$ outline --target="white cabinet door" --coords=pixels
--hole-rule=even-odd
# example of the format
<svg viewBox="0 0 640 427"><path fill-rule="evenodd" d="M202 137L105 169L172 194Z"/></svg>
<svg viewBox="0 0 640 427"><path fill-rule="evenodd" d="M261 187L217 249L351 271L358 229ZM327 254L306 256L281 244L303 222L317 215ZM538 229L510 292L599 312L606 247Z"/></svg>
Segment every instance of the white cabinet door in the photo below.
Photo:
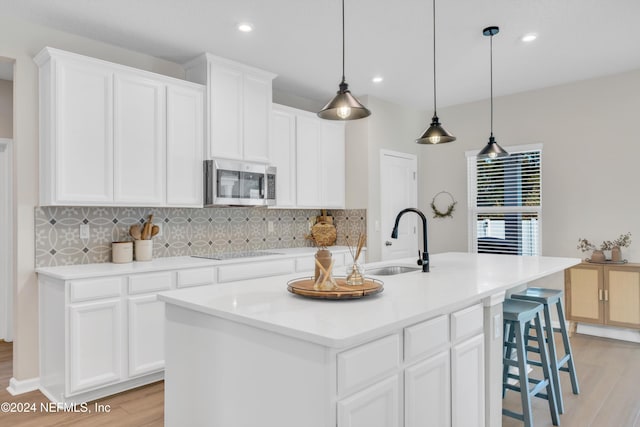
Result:
<svg viewBox="0 0 640 427"><path fill-rule="evenodd" d="M320 154L322 177L322 207L329 208L344 208L345 204L345 129L343 123L335 123L324 121L322 127Z"/></svg>
<svg viewBox="0 0 640 427"><path fill-rule="evenodd" d="M270 125L271 119L272 89L272 82L270 77L266 77L245 73L244 77L243 104L243 156L244 160L264 163L270 163L269 150Z"/></svg>
<svg viewBox="0 0 640 427"><path fill-rule="evenodd" d="M128 306L129 312L129 377L153 372L164 368L164 302L158 300L157 294L129 298Z"/></svg>
<svg viewBox="0 0 640 427"><path fill-rule="evenodd" d="M296 204L296 118L294 113L280 109L275 106L272 115L272 136L270 144L270 148L271 164L277 167L276 192L276 206L281 207L294 207Z"/></svg>
<svg viewBox="0 0 640 427"><path fill-rule="evenodd" d="M450 370L450 355L448 349L406 369L405 374L405 427L417 427L440 426L445 427L451 425Z"/></svg>
<svg viewBox="0 0 640 427"><path fill-rule="evenodd" d="M209 153L209 158L225 158L242 160L243 156L242 146L243 134L243 123L242 119L243 111L243 74L242 70L210 63L209 92L209 133L208 137Z"/></svg>
<svg viewBox="0 0 640 427"><path fill-rule="evenodd" d="M484 426L484 392L484 335L480 334L452 347L451 355L452 363L452 426L461 427Z"/></svg>
<svg viewBox="0 0 640 427"><path fill-rule="evenodd" d="M338 427L400 427L399 408L399 380L397 375L394 376L373 385L347 398L341 400L337 403Z"/></svg>
<svg viewBox="0 0 640 427"><path fill-rule="evenodd" d="M113 196L113 107L112 103L113 89L113 73L101 66L83 62L55 60L48 66L53 66L56 71L52 74L41 69L40 81L41 85L41 175L42 188L41 203L51 205L111 203Z"/></svg>
<svg viewBox="0 0 640 427"><path fill-rule="evenodd" d="M168 85L167 90L167 156L166 179L167 185L166 204L170 206L197 207L203 207L203 153L204 131L203 117L204 105L204 93L202 89L198 89L173 85Z"/></svg>
<svg viewBox="0 0 640 427"><path fill-rule="evenodd" d="M164 204L165 163L165 129L166 125L165 108L165 85L156 80L130 73L116 73L114 84L114 199L116 203L124 203L129 205L140 204L147 206Z"/></svg>
<svg viewBox="0 0 640 427"><path fill-rule="evenodd" d="M322 207L322 187L321 185L322 173L320 165L320 145L322 140L321 135L321 124L319 119L303 116L297 116L296 141L297 151L296 155L297 171L297 185L296 192L297 206L302 207Z"/></svg>
<svg viewBox="0 0 640 427"><path fill-rule="evenodd" d="M71 305L69 309L69 324L70 328L69 343L69 378L67 394L70 394L119 381L122 375L121 358L122 331L121 326L121 301L117 299L90 303Z"/></svg>

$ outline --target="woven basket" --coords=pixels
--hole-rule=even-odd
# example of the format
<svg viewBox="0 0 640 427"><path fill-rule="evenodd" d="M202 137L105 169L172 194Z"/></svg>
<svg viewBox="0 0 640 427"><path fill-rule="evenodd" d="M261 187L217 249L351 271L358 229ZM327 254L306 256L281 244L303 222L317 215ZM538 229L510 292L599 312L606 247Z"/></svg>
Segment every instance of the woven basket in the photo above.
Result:
<svg viewBox="0 0 640 427"><path fill-rule="evenodd" d="M337 232L335 226L332 224L321 222L322 223L317 223L312 227L311 232L312 239L316 242L316 245L323 247L330 246L334 245L336 241L337 237Z"/></svg>

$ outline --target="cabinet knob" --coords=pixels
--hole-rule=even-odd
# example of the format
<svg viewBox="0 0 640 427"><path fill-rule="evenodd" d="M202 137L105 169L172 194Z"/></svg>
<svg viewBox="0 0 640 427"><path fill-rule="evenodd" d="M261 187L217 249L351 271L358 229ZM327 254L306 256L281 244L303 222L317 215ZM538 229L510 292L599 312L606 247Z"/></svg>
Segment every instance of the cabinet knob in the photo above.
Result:
<svg viewBox="0 0 640 427"><path fill-rule="evenodd" d="M385 241L385 246L392 246L392 242L388 241Z"/></svg>

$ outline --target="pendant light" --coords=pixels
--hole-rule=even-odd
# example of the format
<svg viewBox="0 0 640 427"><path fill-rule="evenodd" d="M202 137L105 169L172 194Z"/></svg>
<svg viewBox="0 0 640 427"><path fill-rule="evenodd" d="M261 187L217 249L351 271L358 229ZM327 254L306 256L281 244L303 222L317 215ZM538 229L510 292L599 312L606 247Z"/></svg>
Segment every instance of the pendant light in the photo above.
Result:
<svg viewBox="0 0 640 427"><path fill-rule="evenodd" d="M364 118L369 116L372 113L356 99L351 93L345 80L345 27L344 0L342 0L342 79L337 94L330 102L325 105L321 111L317 113L320 118L330 120L352 120Z"/></svg>
<svg viewBox="0 0 640 427"><path fill-rule="evenodd" d="M456 137L447 132L442 126L437 115L436 104L436 29L435 4L435 0L433 0L433 82L434 114L430 126L416 142L420 144L434 144L451 142L456 140Z"/></svg>
<svg viewBox="0 0 640 427"><path fill-rule="evenodd" d="M483 36L490 36L490 61L491 99L491 131L488 143L477 155L479 157L486 157L491 158L504 157L510 154L502 148L495 140L493 133L493 69L492 50L493 52L492 44L493 36L499 33L499 27L495 26L491 26L483 29Z"/></svg>

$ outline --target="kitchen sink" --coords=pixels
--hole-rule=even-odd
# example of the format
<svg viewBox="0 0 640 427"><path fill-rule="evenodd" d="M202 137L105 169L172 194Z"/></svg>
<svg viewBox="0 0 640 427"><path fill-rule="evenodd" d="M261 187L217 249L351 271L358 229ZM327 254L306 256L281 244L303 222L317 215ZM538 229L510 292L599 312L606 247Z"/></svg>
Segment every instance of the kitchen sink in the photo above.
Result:
<svg viewBox="0 0 640 427"><path fill-rule="evenodd" d="M406 273L421 270L421 267L414 267L394 265L379 267L370 269L366 269L365 272L367 274L384 276L388 276Z"/></svg>

